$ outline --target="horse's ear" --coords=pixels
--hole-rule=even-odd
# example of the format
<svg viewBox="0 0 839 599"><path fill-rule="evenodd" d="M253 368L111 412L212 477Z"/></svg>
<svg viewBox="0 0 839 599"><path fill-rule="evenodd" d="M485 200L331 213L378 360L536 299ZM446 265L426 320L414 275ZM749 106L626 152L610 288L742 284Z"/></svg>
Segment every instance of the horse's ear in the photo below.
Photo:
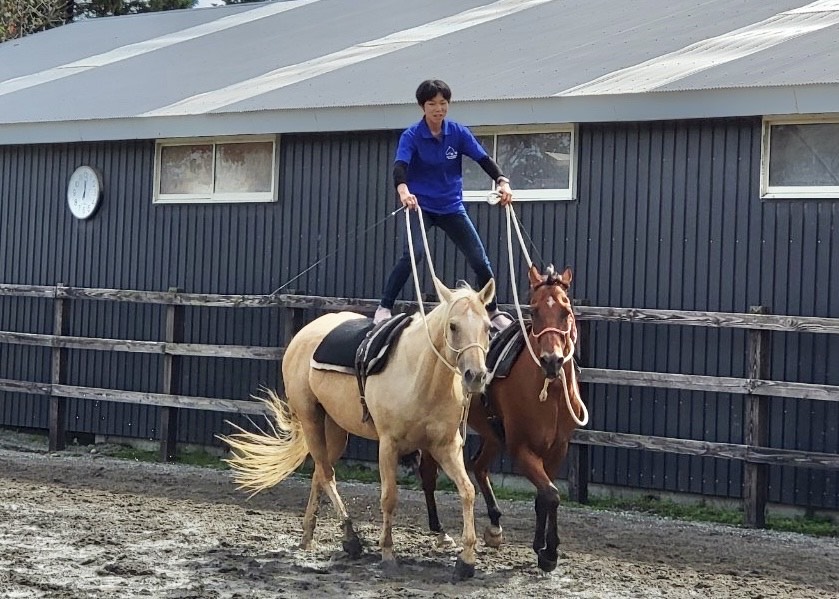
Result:
<svg viewBox="0 0 839 599"><path fill-rule="evenodd" d="M492 300L495 294L495 282L494 278L491 278L484 287L479 293L479 298L481 302L485 305L489 304Z"/></svg>
<svg viewBox="0 0 839 599"><path fill-rule="evenodd" d="M439 300L443 303L450 303L452 296L452 291L443 284L437 277L433 277L434 284Z"/></svg>
<svg viewBox="0 0 839 599"><path fill-rule="evenodd" d="M560 278L561 283L566 289L569 288L572 280L572 271L570 267L566 267L562 274Z"/></svg>
<svg viewBox="0 0 839 599"><path fill-rule="evenodd" d="M531 288L534 288L542 283L542 278L541 274L535 265L531 265L530 269L528 271L528 276Z"/></svg>

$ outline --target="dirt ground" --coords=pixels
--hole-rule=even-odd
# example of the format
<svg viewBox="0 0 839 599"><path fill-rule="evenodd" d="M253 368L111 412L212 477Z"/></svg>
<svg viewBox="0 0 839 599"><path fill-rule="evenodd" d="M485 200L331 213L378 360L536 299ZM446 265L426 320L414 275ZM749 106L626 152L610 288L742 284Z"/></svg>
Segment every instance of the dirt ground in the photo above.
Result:
<svg viewBox="0 0 839 599"><path fill-rule="evenodd" d="M478 570L474 579L460 583L451 582L455 552L434 550L434 539L425 529L425 514L421 494L401 489L395 543L401 565L397 573L387 575L381 570L376 545L379 529L378 486L352 483L338 485L366 545L364 557L351 561L340 550L340 533L331 506L323 506L317 531L318 548L308 553L297 549L308 485L304 478L293 478L250 500L235 489L227 472L195 467L119 460L83 449L50 455L37 447L25 447L0 439L0 598L110 599L143 597L169 599L236 599L342 597L411 597L646 598L839 598L839 541L827 539L674 521L641 515L560 508L562 555L556 572L547 575L538 571L530 545L534 515L531 502L502 502L506 542L498 552L479 544ZM441 519L459 535L459 504L455 494L440 494ZM487 522L480 499L475 517L480 532Z"/></svg>

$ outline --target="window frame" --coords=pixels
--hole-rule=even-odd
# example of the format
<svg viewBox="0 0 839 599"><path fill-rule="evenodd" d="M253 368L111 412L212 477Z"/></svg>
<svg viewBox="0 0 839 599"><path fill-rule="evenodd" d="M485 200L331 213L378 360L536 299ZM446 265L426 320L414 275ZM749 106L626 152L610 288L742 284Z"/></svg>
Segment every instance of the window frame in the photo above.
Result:
<svg viewBox="0 0 839 599"><path fill-rule="evenodd" d="M518 187L516 182L512 177L510 183L515 201L573 201L577 199L577 124L552 125L490 126L483 126L469 127L475 137L491 135L495 137L494 146L489 156L496 160L497 137L507 135L549 133L569 133L571 137L569 151L569 188L539 189L522 189ZM463 190L463 197L464 202L486 201L488 194L495 189L496 185L487 178L487 187L485 191ZM499 164L502 171L506 174L504 165Z"/></svg>
<svg viewBox="0 0 839 599"><path fill-rule="evenodd" d="M769 186L769 171L771 152L771 127L778 125L819 124L839 124L839 114L820 114L796 117L776 116L764 116L762 122L760 173L760 199L839 199L839 185L833 186Z"/></svg>
<svg viewBox="0 0 839 599"><path fill-rule="evenodd" d="M250 135L218 136L179 138L163 138L157 139L155 145L153 191L153 204L209 204L232 203L266 203L278 201L279 146L280 142L280 136L276 134ZM213 183L215 187L216 146L233 143L263 143L272 142L271 192L250 192L195 194L161 194L160 189L162 148L166 147L195 145L213 145L212 172Z"/></svg>

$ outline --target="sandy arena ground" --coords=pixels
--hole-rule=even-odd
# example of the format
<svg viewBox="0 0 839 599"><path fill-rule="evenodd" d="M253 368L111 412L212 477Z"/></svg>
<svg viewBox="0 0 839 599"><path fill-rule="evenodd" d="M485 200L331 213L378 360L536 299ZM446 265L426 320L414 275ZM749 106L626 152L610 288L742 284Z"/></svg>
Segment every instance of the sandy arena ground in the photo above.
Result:
<svg viewBox="0 0 839 599"><path fill-rule="evenodd" d="M560 508L562 554L558 570L546 576L537 569L530 545L534 515L531 502L502 502L506 542L499 552L480 544L477 577L464 583L451 582L455 552L434 550L433 536L426 532L424 504L420 493L401 489L395 541L401 567L389 577L380 569L376 547L380 518L377 486L354 483L338 484L366 546L364 557L351 561L340 550L340 533L331 505L322 507L317 532L318 548L309 553L297 549L308 482L295 477L250 500L235 490L227 472L195 467L118 460L85 450L49 455L39 448L0 441L0 598L108 599L145 598L178 599L236 599L342 597L386 597L625 598L839 598L839 544L836 540L679 522L641 515ZM441 517L452 532L460 533L458 496L440 494ZM479 533L487 523L480 498L475 512Z"/></svg>

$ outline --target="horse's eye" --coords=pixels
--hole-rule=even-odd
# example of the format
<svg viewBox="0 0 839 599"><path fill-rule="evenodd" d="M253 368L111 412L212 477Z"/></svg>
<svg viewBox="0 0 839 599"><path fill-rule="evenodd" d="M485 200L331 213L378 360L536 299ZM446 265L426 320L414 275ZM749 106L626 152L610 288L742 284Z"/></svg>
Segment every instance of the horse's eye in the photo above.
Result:
<svg viewBox="0 0 839 599"><path fill-rule="evenodd" d="M449 323L449 327L450 331L455 332L456 332L457 328L457 325L454 323Z"/></svg>

